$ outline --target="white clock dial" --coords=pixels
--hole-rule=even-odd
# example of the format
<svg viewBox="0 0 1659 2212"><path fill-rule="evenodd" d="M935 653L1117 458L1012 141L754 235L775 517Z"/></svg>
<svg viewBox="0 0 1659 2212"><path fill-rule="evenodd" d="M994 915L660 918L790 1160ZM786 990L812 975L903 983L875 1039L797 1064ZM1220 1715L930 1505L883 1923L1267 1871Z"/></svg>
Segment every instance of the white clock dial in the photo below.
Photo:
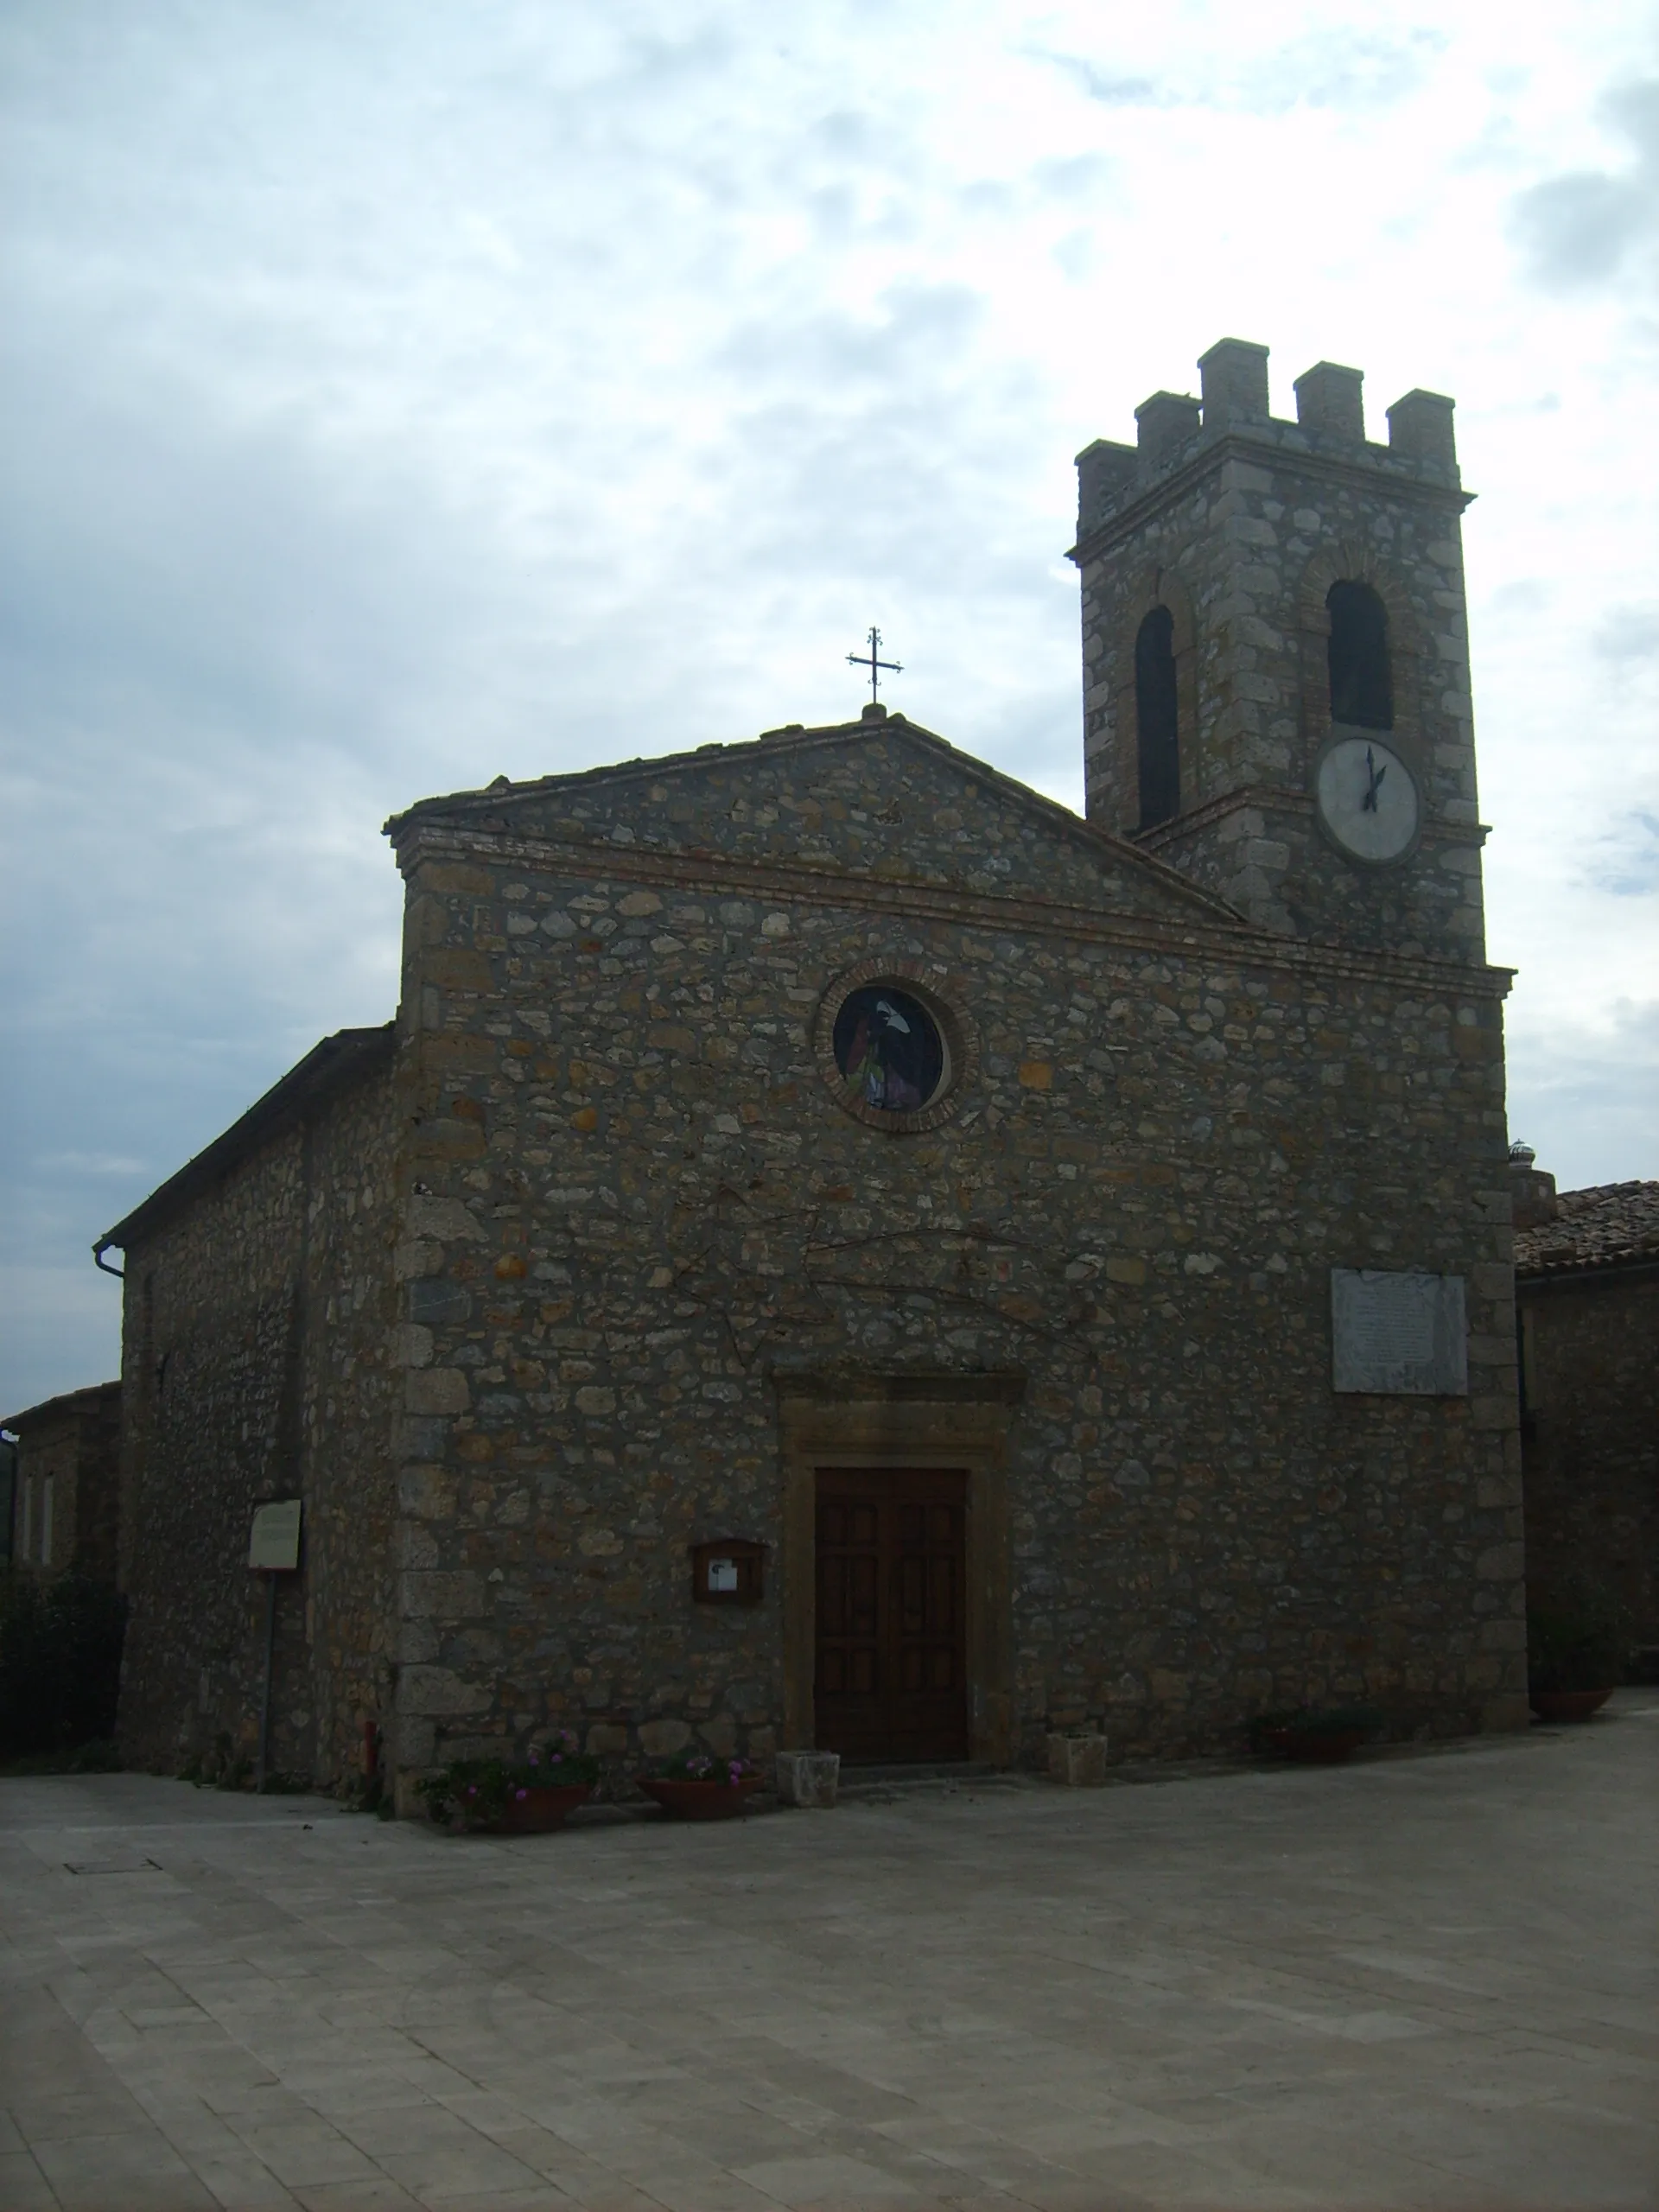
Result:
<svg viewBox="0 0 1659 2212"><path fill-rule="evenodd" d="M1401 856L1414 841L1419 823L1419 795L1409 770L1389 746L1368 734L1339 738L1328 747L1319 763L1316 787L1317 804L1323 821L1338 842L1356 857L1372 861L1387 861Z"/></svg>

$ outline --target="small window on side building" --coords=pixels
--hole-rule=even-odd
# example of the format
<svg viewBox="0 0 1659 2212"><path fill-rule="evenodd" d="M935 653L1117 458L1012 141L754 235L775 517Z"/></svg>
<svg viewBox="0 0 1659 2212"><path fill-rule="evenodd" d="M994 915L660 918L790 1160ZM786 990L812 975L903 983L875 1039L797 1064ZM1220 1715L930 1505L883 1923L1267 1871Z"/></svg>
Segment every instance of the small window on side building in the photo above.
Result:
<svg viewBox="0 0 1659 2212"><path fill-rule="evenodd" d="M1380 597L1369 585L1342 580L1332 585L1325 601L1331 625L1327 654L1332 721L1382 731L1391 730L1394 724L1391 672L1387 615Z"/></svg>
<svg viewBox="0 0 1659 2212"><path fill-rule="evenodd" d="M1139 827L1144 830L1173 817L1179 811L1180 795L1177 678L1173 642L1173 616L1168 607L1152 608L1141 625L1135 645L1135 687L1138 742Z"/></svg>

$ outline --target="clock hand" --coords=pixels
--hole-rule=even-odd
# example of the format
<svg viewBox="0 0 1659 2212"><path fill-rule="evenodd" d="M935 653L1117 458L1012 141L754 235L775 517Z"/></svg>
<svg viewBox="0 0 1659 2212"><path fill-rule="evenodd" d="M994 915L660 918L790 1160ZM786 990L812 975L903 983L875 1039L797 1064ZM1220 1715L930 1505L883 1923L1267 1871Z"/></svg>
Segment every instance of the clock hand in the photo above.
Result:
<svg viewBox="0 0 1659 2212"><path fill-rule="evenodd" d="M1376 810L1377 805L1376 793L1381 779L1375 767L1372 748L1368 746L1365 756L1365 763L1369 779L1367 790L1362 799L1362 810Z"/></svg>

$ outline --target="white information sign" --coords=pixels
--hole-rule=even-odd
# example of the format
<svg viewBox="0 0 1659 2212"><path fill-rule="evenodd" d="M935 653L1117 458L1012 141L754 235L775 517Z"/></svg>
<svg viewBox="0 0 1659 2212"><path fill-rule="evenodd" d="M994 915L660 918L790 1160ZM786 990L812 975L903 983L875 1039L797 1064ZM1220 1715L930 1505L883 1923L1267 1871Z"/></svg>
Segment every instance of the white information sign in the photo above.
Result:
<svg viewBox="0 0 1659 2212"><path fill-rule="evenodd" d="M250 1568L279 1572L294 1571L298 1567L302 1516L302 1500L296 1499L270 1503L256 1510L251 1528L248 1562Z"/></svg>
<svg viewBox="0 0 1659 2212"><path fill-rule="evenodd" d="M708 1586L711 1592L734 1592L739 1588L739 1578L736 1560L728 1558L713 1558L708 1563Z"/></svg>
<svg viewBox="0 0 1659 2212"><path fill-rule="evenodd" d="M1462 1277L1425 1273L1335 1268L1332 1270L1332 1386L1339 1393L1465 1395L1468 1391L1465 1282Z"/></svg>

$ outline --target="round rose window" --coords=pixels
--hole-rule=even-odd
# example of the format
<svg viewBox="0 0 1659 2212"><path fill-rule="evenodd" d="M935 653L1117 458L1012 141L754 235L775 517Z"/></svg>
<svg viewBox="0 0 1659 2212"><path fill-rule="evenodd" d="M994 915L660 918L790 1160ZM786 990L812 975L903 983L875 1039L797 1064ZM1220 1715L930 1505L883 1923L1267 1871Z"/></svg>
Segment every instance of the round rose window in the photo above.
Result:
<svg viewBox="0 0 1659 2212"><path fill-rule="evenodd" d="M913 995L880 982L851 991L836 1013L832 1048L838 1070L860 1102L875 1111L912 1115L925 1108L941 1090L947 1071L945 1046L932 1016Z"/></svg>

